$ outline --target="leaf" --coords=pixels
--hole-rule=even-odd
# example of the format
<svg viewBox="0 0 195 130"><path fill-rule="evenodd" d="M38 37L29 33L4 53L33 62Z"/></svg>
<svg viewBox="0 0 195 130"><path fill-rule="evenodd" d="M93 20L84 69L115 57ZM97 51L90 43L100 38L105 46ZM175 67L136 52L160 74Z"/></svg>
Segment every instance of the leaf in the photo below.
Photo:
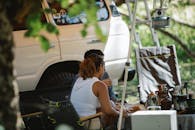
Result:
<svg viewBox="0 0 195 130"><path fill-rule="evenodd" d="M79 3L80 1L80 6L84 8L82 9L86 9L86 8L89 3L88 2L84 0L80 0Z"/></svg>
<svg viewBox="0 0 195 130"><path fill-rule="evenodd" d="M41 44L41 48L46 52L47 52L50 46L49 40L45 37L41 35L38 37L38 38Z"/></svg>
<svg viewBox="0 0 195 130"><path fill-rule="evenodd" d="M39 13L33 13L35 14L30 14L27 19L27 22L28 32L26 32L25 36L30 36L34 37L38 35L40 31L43 27L43 25L41 21L41 14Z"/></svg>
<svg viewBox="0 0 195 130"><path fill-rule="evenodd" d="M89 23L93 24L97 23L97 19L96 15L97 9L96 7L92 7L92 8L89 9L91 10L86 10L87 18L87 19L89 22Z"/></svg>
<svg viewBox="0 0 195 130"><path fill-rule="evenodd" d="M101 29L98 25L97 23L95 26L96 36L97 34L98 38L103 42L106 42L107 37L104 35L103 34Z"/></svg>
<svg viewBox="0 0 195 130"><path fill-rule="evenodd" d="M40 30L42 27L41 18L41 14L39 13L36 13L29 15L27 19L27 25L28 27L33 28L37 30Z"/></svg>
<svg viewBox="0 0 195 130"><path fill-rule="evenodd" d="M48 8L45 8L43 12L48 13L52 13L52 9Z"/></svg>
<svg viewBox="0 0 195 130"><path fill-rule="evenodd" d="M61 7L63 8L67 8L69 4L69 0L60 0Z"/></svg>
<svg viewBox="0 0 195 130"><path fill-rule="evenodd" d="M39 35L39 31L35 30L30 28L29 30L28 28L28 32L27 30L24 35L28 37L35 37Z"/></svg>
<svg viewBox="0 0 195 130"><path fill-rule="evenodd" d="M83 9L80 4L77 3L73 5L69 10L69 16L71 16L71 17L81 13L82 11L83 13Z"/></svg>
<svg viewBox="0 0 195 130"><path fill-rule="evenodd" d="M58 35L59 33L58 29L57 29L55 25L54 27L54 25L50 23L46 23L45 25L46 29L49 33L52 33Z"/></svg>
<svg viewBox="0 0 195 130"><path fill-rule="evenodd" d="M88 23L85 23L83 29L82 28L81 33L82 37L86 37L87 33Z"/></svg>
<svg viewBox="0 0 195 130"><path fill-rule="evenodd" d="M87 33L86 29L82 29L81 32L82 37L86 37Z"/></svg>

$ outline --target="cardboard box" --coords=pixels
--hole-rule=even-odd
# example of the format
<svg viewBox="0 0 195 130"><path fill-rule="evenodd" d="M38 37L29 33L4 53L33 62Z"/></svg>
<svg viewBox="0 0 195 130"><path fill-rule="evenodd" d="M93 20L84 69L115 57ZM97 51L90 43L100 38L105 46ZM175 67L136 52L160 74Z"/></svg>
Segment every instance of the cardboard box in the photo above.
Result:
<svg viewBox="0 0 195 130"><path fill-rule="evenodd" d="M132 114L131 115L131 120L132 130L177 130L177 115L175 110L146 110L142 111L138 111Z"/></svg>

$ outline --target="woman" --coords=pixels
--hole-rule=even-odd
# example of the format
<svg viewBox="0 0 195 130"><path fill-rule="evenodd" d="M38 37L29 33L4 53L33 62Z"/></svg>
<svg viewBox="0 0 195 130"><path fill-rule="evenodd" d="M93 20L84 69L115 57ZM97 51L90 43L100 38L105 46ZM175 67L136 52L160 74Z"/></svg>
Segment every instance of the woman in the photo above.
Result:
<svg viewBox="0 0 195 130"><path fill-rule="evenodd" d="M80 117L83 117L95 114L99 111L103 112L104 116L104 119L106 119L109 117L113 117L117 118L119 114L119 111L113 107L112 106L110 101L107 87L105 83L99 80L99 78L103 76L104 70L104 63L103 58L102 58L96 54L92 54L82 61L80 65L79 76L79 77L76 81L73 87L71 95L71 101L76 110ZM104 120L102 121L107 125L108 125L106 121ZM127 114L124 110L124 116L128 115Z"/></svg>

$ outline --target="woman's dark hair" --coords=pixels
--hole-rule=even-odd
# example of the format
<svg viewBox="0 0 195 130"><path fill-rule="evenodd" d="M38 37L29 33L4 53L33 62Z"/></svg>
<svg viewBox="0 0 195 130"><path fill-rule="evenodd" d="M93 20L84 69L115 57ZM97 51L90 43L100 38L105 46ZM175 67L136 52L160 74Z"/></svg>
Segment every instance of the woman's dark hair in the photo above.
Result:
<svg viewBox="0 0 195 130"><path fill-rule="evenodd" d="M91 55L92 54L96 54L102 57L103 59L104 55L104 54L101 50L97 49L91 49L87 51L86 51L84 55L84 59L85 59Z"/></svg>
<svg viewBox="0 0 195 130"><path fill-rule="evenodd" d="M96 72L98 72L100 68L100 65L104 65L104 62L102 57L94 53L91 54L86 57L88 58L86 58L81 62L80 67L79 73L82 78L83 76L83 79L90 78L92 78Z"/></svg>

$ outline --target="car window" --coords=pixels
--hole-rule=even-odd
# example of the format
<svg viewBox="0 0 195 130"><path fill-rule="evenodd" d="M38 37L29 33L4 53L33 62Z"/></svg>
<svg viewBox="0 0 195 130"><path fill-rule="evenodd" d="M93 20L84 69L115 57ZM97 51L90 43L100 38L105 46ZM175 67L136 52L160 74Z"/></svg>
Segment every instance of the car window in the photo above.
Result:
<svg viewBox="0 0 195 130"><path fill-rule="evenodd" d="M111 12L113 17L117 17L121 15L120 14L116 6L114 5L110 5Z"/></svg>
<svg viewBox="0 0 195 130"><path fill-rule="evenodd" d="M67 8L62 8L59 3L58 3L55 1L51 1L49 2L48 0L48 3L50 7L51 8L53 13L52 14L54 20L57 25L67 25L74 24L85 23L87 19L86 18L86 13L84 11L75 16L70 16L68 10L68 8L66 9ZM107 20L109 17L108 9L107 8L104 0L96 0L95 7L96 5L98 9L96 15L97 13L97 20L102 21ZM69 7L73 6L76 3L70 3L72 4L67 7Z"/></svg>

